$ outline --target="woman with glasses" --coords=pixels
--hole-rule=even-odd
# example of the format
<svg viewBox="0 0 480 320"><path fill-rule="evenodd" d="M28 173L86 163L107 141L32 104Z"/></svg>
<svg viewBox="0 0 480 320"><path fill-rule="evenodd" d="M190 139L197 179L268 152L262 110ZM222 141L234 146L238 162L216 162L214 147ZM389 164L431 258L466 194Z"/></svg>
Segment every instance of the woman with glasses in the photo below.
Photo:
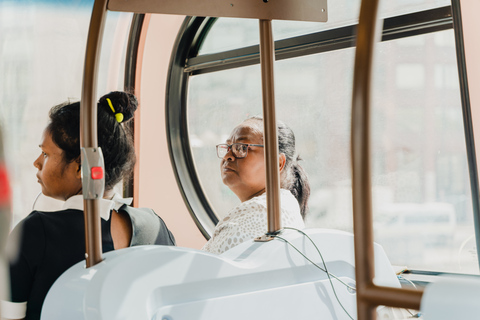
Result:
<svg viewBox="0 0 480 320"><path fill-rule="evenodd" d="M252 117L243 122L235 128L225 143L217 145L217 155L221 160L220 168L223 182L235 193L242 203L233 209L217 224L212 237L201 250L220 254L245 241L250 240L267 233L267 215L265 185L265 165L263 143L263 120L259 117ZM278 122L279 165L281 185L281 213L282 225L301 229L305 227L303 220L308 208L307 204L310 193L310 186L305 172L298 162L300 159L295 150L295 137L293 132L285 123Z"/></svg>

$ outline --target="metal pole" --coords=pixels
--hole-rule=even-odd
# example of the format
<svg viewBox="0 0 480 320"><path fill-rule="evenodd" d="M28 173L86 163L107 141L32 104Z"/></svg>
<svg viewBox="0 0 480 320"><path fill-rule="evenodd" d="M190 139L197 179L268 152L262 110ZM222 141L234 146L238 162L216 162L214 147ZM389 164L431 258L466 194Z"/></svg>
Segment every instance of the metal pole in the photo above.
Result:
<svg viewBox="0 0 480 320"><path fill-rule="evenodd" d="M263 111L264 127L265 162L266 170L266 188L268 219L268 233L275 233L281 229L280 210L280 180L279 171L278 148L274 88L274 45L271 20L259 20L260 34L260 56L262 83Z"/></svg>
<svg viewBox="0 0 480 320"><path fill-rule="evenodd" d="M382 305L419 309L423 291L406 290L394 288L378 287L373 283L374 273L374 258L371 193L370 148L370 90L372 61L375 38L376 20L378 0L362 0L357 38L357 46L355 59L354 80L352 103L351 149L352 155L352 190L353 210L355 249L355 264L357 295L357 318L362 320L371 319L376 319L375 306Z"/></svg>
<svg viewBox="0 0 480 320"><path fill-rule="evenodd" d="M375 24L378 4L378 0L363 0L361 7L357 38L357 47L355 59L352 116L351 146L352 150L352 187L354 223L355 255L357 298L357 314L359 319L375 319L374 307L362 299L362 293L373 283L374 271L373 224L372 217L370 167L370 137L369 133L370 125L370 111L369 107L370 91L371 69L375 31Z"/></svg>
<svg viewBox="0 0 480 320"><path fill-rule="evenodd" d="M97 116L96 91L98 72L98 67L102 41L105 21L107 0L95 0L88 35L85 60L80 111L80 144L81 148L98 148L97 133ZM86 241L86 266L90 267L102 261L101 222L98 200L84 199L85 243ZM90 174L84 172L82 174Z"/></svg>

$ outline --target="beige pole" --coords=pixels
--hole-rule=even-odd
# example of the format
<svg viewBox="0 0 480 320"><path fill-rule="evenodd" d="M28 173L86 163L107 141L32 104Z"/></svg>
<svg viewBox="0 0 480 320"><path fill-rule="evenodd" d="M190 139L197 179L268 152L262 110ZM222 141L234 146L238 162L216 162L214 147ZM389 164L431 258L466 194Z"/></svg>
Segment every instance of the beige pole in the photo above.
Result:
<svg viewBox="0 0 480 320"><path fill-rule="evenodd" d="M357 46L355 60L352 108L351 147L352 157L352 183L355 250L355 261L357 296L357 315L359 320L376 319L375 307L381 305L419 309L422 295L421 291L382 287L377 286L373 283L374 275L374 260L372 208L371 199L370 140L370 92L371 74L375 37L376 19L378 4L378 0L363 0L361 6L357 37Z"/></svg>
<svg viewBox="0 0 480 320"><path fill-rule="evenodd" d="M98 148L97 133L97 115L96 92L98 72L98 68L106 14L106 10L107 0L95 0L88 35L84 69L84 73L80 112L80 144L81 148ZM89 268L102 261L101 222L98 200L84 199L84 212L85 230L86 252L86 264Z"/></svg>
<svg viewBox="0 0 480 320"><path fill-rule="evenodd" d="M271 20L262 20L259 21L260 31L260 56L262 83L263 105L264 131L266 177L267 206L268 216L268 233L275 233L281 229L280 210L280 180L279 171L278 148L276 119L275 108L274 83L274 45Z"/></svg>

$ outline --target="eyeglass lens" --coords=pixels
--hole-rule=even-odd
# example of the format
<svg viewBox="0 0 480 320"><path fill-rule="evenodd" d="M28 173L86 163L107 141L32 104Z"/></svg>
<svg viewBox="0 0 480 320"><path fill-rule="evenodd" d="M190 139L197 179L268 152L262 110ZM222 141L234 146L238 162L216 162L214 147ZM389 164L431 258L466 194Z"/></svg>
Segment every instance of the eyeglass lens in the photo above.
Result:
<svg viewBox="0 0 480 320"><path fill-rule="evenodd" d="M228 152L228 146L224 144L219 144L221 145L217 145L217 154L219 158L223 158Z"/></svg>
<svg viewBox="0 0 480 320"><path fill-rule="evenodd" d="M231 145L233 155L237 158L242 158L246 157L248 147L247 146L247 145L236 143ZM223 144L217 146L217 153L219 158L222 158L228 153L229 149L229 145Z"/></svg>
<svg viewBox="0 0 480 320"><path fill-rule="evenodd" d="M248 149L247 145L241 144L233 144L232 146L232 150L235 157L238 158L243 158L246 156L247 150Z"/></svg>

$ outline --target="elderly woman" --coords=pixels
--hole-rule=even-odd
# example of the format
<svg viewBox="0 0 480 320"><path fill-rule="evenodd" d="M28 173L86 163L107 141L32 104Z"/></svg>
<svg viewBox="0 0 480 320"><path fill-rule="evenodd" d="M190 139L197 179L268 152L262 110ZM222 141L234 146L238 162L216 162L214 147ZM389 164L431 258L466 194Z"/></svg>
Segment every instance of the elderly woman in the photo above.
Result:
<svg viewBox="0 0 480 320"><path fill-rule="evenodd" d="M223 182L235 193L242 203L233 209L217 224L212 237L201 250L219 254L245 241L267 233L267 215L265 185L265 165L263 143L263 120L258 117L252 117L243 122L235 128L225 144L217 144L217 156L222 159L220 168ZM310 189L307 177L303 169L298 162L300 160L295 151L295 137L293 131L283 123L279 122L278 127L279 157L279 166L281 181L281 207L282 225L301 229L305 227L303 220L307 210L307 204L310 193Z"/></svg>

